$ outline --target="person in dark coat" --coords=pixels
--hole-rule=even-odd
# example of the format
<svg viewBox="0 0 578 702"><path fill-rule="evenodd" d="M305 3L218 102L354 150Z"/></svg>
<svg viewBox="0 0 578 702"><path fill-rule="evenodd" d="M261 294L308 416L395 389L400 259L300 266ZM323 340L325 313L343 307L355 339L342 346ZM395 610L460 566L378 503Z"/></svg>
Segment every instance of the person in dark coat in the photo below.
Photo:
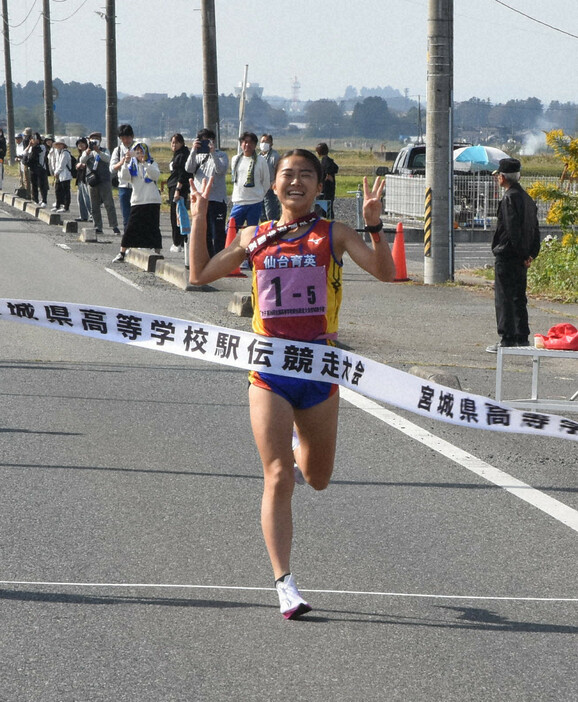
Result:
<svg viewBox="0 0 578 702"><path fill-rule="evenodd" d="M520 161L514 158L505 158L500 160L498 169L494 173L500 187L506 189L498 207L496 231L492 243L492 251L495 257L495 305L498 334L502 337L499 342L487 347L488 352L497 353L498 347L528 346L530 332L528 318L526 289L527 285L527 270L540 251L540 235L535 202L525 191L519 183L521 166Z"/></svg>
<svg viewBox="0 0 578 702"><path fill-rule="evenodd" d="M190 174L186 172L185 168L190 152L185 143L183 135L179 133L174 133L171 138L171 147L173 155L169 165L170 174L167 180L168 194L170 205L170 215L173 243L170 248L170 251L175 252L183 251L185 239L182 235L177 216L177 203L180 198L184 198L185 202L188 208L189 186L189 182Z"/></svg>
<svg viewBox="0 0 578 702"><path fill-rule="evenodd" d="M322 173L322 183L323 189L318 199L327 200L329 204L327 215L327 219L333 219L334 215L333 205L335 197L335 187L336 189L335 177L338 172L339 168L333 159L329 155L329 150L326 143L322 142L316 146L316 152L321 161Z"/></svg>

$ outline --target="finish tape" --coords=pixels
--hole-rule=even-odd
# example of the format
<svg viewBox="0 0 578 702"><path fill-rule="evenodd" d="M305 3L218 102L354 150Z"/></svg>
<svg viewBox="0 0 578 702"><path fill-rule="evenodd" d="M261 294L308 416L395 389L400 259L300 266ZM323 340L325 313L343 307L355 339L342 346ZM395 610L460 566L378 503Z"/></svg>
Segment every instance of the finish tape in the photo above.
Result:
<svg viewBox="0 0 578 702"><path fill-rule="evenodd" d="M164 352L242 369L260 371L289 377L336 383L373 399L425 417L464 427L578 440L578 422L556 415L515 409L491 399L424 380L405 372L342 349L327 345L260 336L247 332L164 316L114 308L64 302L12 299L0 299L0 321L11 321Z"/></svg>

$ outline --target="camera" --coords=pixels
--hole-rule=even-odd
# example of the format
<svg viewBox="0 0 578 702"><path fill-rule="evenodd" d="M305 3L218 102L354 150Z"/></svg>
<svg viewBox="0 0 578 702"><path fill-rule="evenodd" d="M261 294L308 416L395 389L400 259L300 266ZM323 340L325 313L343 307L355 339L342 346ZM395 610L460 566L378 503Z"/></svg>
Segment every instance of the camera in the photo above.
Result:
<svg viewBox="0 0 578 702"><path fill-rule="evenodd" d="M99 144L99 142L95 140L90 140L88 143L89 148L92 150L94 150L98 148Z"/></svg>
<svg viewBox="0 0 578 702"><path fill-rule="evenodd" d="M210 151L210 140L208 139L200 139L200 144L197 150L197 153L209 153Z"/></svg>

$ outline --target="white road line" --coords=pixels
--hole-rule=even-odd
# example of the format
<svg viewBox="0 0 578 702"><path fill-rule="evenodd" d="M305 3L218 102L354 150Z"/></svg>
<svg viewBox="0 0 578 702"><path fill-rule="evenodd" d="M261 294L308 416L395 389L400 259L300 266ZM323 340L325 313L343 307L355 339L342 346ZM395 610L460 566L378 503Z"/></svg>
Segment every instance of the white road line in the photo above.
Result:
<svg viewBox="0 0 578 702"><path fill-rule="evenodd" d="M527 502L565 525L578 532L578 511L485 462L422 428L408 420L383 407L377 403L346 388L340 387L340 396L348 402L374 416L390 426L425 445L477 475Z"/></svg>
<svg viewBox="0 0 578 702"><path fill-rule="evenodd" d="M134 283L117 272L111 269L105 267L105 271L109 273L118 279L127 284L135 288L140 291L144 291L142 287Z"/></svg>
<svg viewBox="0 0 578 702"><path fill-rule="evenodd" d="M47 587L94 588L158 589L211 590L246 591L275 591L274 587L216 585L171 584L149 583L92 583L48 581L0 581L0 585ZM522 596L496 596L436 594L422 593L405 593L380 591L339 590L299 588L301 592L308 593L366 596L401 598L437 599L458 600L486 600L536 602L578 602L578 597L544 597Z"/></svg>

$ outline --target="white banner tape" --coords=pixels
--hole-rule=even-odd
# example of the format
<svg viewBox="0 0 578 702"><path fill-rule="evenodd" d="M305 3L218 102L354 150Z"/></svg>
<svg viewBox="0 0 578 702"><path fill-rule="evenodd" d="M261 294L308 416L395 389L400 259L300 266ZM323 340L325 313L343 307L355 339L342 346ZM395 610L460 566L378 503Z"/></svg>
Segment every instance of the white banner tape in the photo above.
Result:
<svg viewBox="0 0 578 702"><path fill-rule="evenodd" d="M342 349L324 345L273 338L197 322L121 309L73 303L15 299L0 299L0 320L17 322L155 350L248 370L336 383L373 399L422 416L465 427L578 440L578 422L555 415L514 409L488 398L436 384Z"/></svg>

